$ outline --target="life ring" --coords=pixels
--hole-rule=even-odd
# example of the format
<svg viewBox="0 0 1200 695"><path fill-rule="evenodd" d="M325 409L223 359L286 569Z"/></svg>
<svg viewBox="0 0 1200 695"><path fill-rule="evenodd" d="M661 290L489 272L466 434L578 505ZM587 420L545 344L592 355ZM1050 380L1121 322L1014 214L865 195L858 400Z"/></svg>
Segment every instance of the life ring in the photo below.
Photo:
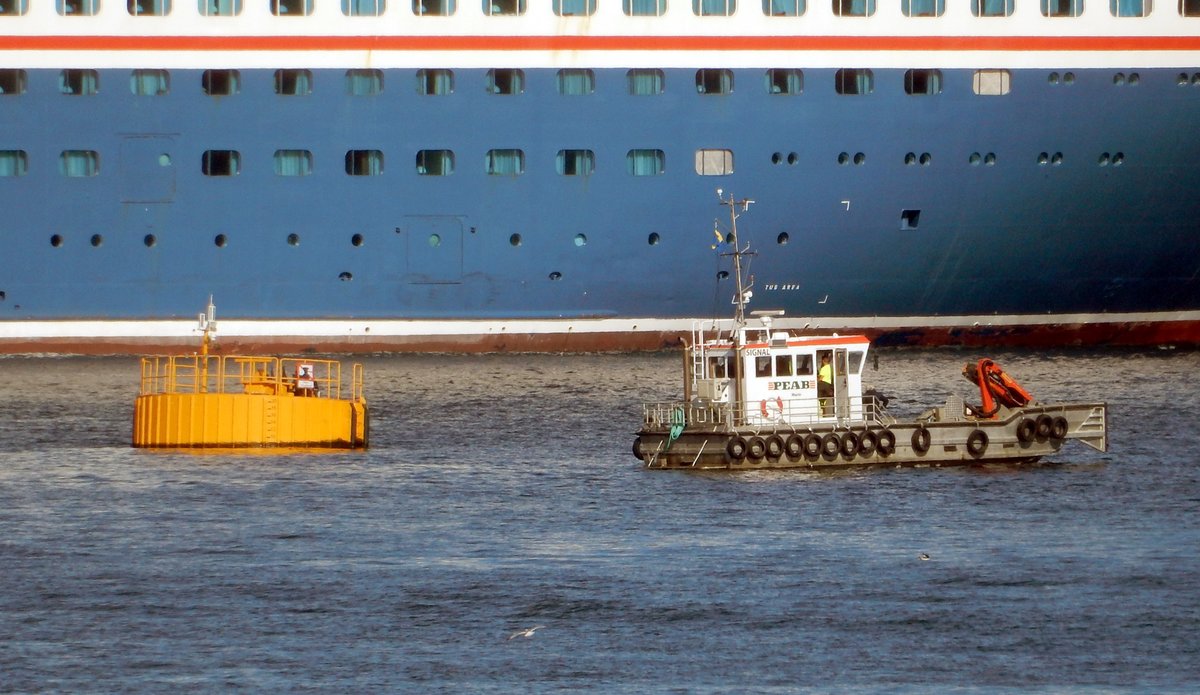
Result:
<svg viewBox="0 0 1200 695"><path fill-rule="evenodd" d="M768 458L777 459L783 455L785 443L780 435L771 435L766 440L766 450Z"/></svg>
<svg viewBox="0 0 1200 695"><path fill-rule="evenodd" d="M859 451L859 438L854 432L846 432L841 439L841 453L848 458L853 458Z"/></svg>
<svg viewBox="0 0 1200 695"><path fill-rule="evenodd" d="M1053 418L1049 415L1044 413L1037 416L1035 428L1037 437L1043 439L1049 437L1052 431L1053 423Z"/></svg>
<svg viewBox="0 0 1200 695"><path fill-rule="evenodd" d="M1064 439L1068 433L1069 427L1068 423L1065 417L1057 416L1053 418L1051 429L1051 436L1055 439Z"/></svg>
<svg viewBox="0 0 1200 695"><path fill-rule="evenodd" d="M1019 441L1025 443L1032 442L1036 437L1036 424L1031 418L1024 418L1018 423L1016 433Z"/></svg>
<svg viewBox="0 0 1200 695"><path fill-rule="evenodd" d="M841 449L841 441L836 433L828 433L821 438L821 450L824 455L831 458L837 455Z"/></svg>
<svg viewBox="0 0 1200 695"><path fill-rule="evenodd" d="M739 461L745 458L747 451L747 443L741 436L735 436L727 442L726 451L727 455L734 461Z"/></svg>
<svg viewBox="0 0 1200 695"><path fill-rule="evenodd" d="M747 441L747 454L752 459L762 459L767 450L767 445L763 438L758 436L754 436Z"/></svg>
<svg viewBox="0 0 1200 695"><path fill-rule="evenodd" d="M798 459L802 457L804 453L804 440L799 434L792 434L787 439L785 443L785 451L788 457L792 459Z"/></svg>
<svg viewBox="0 0 1200 695"><path fill-rule="evenodd" d="M866 429L859 438L859 453L865 456L870 456L874 454L878 447L878 438L875 432Z"/></svg>
<svg viewBox="0 0 1200 695"><path fill-rule="evenodd" d="M913 433L911 440L911 444L914 451L919 454L924 454L929 450L931 443L931 433L924 427L918 427Z"/></svg>
<svg viewBox="0 0 1200 695"><path fill-rule="evenodd" d="M982 430L976 428L968 437L966 441L966 448L969 454L976 457L981 456L987 449L989 440L987 434Z"/></svg>
<svg viewBox="0 0 1200 695"><path fill-rule="evenodd" d="M895 436L893 432L887 428L878 432L877 443L877 450L880 455L887 456L894 452L895 448Z"/></svg>
<svg viewBox="0 0 1200 695"><path fill-rule="evenodd" d="M777 397L774 399L765 399L760 402L760 411L763 419L772 420L781 419L783 412L783 405L781 397ZM770 412L775 410L774 415Z"/></svg>
<svg viewBox="0 0 1200 695"><path fill-rule="evenodd" d="M818 435L814 433L810 433L804 437L804 452L806 457L814 459L820 456L823 448L822 443L822 438Z"/></svg>

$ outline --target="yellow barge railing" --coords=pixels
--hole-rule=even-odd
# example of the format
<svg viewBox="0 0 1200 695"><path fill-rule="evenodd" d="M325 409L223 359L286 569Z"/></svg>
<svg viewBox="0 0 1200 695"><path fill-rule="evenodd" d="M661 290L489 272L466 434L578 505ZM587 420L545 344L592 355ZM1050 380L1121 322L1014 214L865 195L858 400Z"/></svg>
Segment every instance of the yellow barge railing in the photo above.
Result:
<svg viewBox="0 0 1200 695"><path fill-rule="evenodd" d="M301 448L366 448L368 437L368 414L363 389L363 365L353 363L348 380L344 380L340 361L299 357L268 357L197 354L182 356L158 356L142 358L140 388L134 411L133 446L151 448L239 448L278 447Z"/></svg>

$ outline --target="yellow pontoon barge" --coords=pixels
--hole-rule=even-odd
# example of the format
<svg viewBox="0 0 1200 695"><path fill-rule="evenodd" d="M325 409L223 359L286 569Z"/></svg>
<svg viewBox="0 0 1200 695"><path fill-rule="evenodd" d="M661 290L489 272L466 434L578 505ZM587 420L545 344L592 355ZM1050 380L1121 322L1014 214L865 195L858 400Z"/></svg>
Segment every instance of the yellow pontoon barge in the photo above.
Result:
<svg viewBox="0 0 1200 695"><path fill-rule="evenodd" d="M140 391L134 407L133 446L140 448L261 448L360 449L368 447L368 411L363 392L363 368L355 363L345 384L339 361L307 358L210 355L207 350L215 324L211 299L207 316L201 315L201 325L205 332L202 353L184 356L142 357Z"/></svg>

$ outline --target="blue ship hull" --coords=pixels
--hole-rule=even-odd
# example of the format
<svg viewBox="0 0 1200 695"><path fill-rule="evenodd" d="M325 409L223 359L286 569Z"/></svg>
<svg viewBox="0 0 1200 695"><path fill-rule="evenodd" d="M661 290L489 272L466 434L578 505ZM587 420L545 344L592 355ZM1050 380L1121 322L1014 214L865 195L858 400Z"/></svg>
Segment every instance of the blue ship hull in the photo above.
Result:
<svg viewBox="0 0 1200 695"><path fill-rule="evenodd" d="M575 98L556 93L555 70L527 69L525 93L503 97L485 91L485 70L456 69L456 91L437 98L416 93L414 70L385 70L383 94L348 97L343 70L314 70L311 95L276 96L271 70L243 70L240 94L220 98L203 94L200 70L171 70L171 93L156 98L131 95L128 70L105 69L96 96L62 96L56 70L29 70L26 94L0 97L1 149L26 152L27 173L1 178L0 322L167 319L191 316L211 294L225 319L268 320L353 319L689 319L727 316L733 291L726 258L713 249L718 187L753 199L740 236L753 243L754 308L782 309L795 321L820 326L827 317L859 317L864 331L883 317L892 329L874 331L891 342L1200 342L1200 145L1189 134L1200 120L1200 88L1171 69L1139 69L1136 84L1114 82L1115 70L1075 70L1073 83L1049 79L1051 70L1013 70L1011 94L985 97L972 92L972 70L944 70L941 94L909 96L903 70L876 69L873 94L849 97L834 92L834 70L806 69L803 94L779 97L762 88L763 70L734 69L734 92L719 96L697 94L694 69L666 69L666 93L650 97L627 94L625 70L596 70L595 93ZM98 175L68 178L59 171L60 152L79 149L98 152ZM733 173L721 177L696 174L694 152L708 147L733 152ZM415 153L429 148L454 151L454 172L446 177L418 175ZM525 162L521 175L486 175L485 154L495 148L523 150ZM314 164L308 176L277 176L272 159L276 150L309 150ZM562 149L592 150L596 167L590 176L560 176L554 162ZM666 170L659 176L631 176L626 167L629 150L662 149ZM207 176L201 163L208 150L237 150L241 166L237 176ZM346 152L366 149L383 153L382 174L347 176ZM611 336L579 348L646 346ZM1089 330L1096 317L1112 315L1112 324ZM937 328L932 317L965 317ZM1002 327L988 328L987 318L1003 316Z"/></svg>

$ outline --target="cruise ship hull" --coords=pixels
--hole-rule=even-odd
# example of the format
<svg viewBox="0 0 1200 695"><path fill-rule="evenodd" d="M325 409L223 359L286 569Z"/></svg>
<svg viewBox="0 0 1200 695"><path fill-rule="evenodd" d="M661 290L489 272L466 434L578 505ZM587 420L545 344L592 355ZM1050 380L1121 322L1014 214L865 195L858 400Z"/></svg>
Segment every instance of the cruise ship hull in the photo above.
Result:
<svg viewBox="0 0 1200 695"><path fill-rule="evenodd" d="M870 94L838 94L835 68L805 68L803 92L782 97L763 88L763 68L733 68L729 94L697 94L696 66L663 69L666 89L657 96L629 95L625 68L596 68L594 93L569 97L555 92L555 69L528 68L520 95L488 94L486 68L457 69L455 93L439 98L416 93L412 69L384 69L383 94L347 98L343 69L311 70L312 92L300 97L273 93L273 69L243 69L239 94L220 98L201 93L202 69L174 69L169 95L131 98L128 69L99 69L99 93L85 97L58 94L59 70L28 70L26 94L0 97L6 150L19 147L29 162L22 176L0 178L4 264L0 270L0 351L104 353L186 348L194 344L193 315L211 294L220 311L222 344L239 351L516 350L572 351L651 349L676 345L695 320L727 315L733 291L715 222L718 187L755 200L744 221L757 255L752 261L754 308L781 309L788 328L862 332L881 345L1200 345L1200 144L1188 135L1200 118L1200 87L1191 69L1015 69L1003 97L975 94L972 69L942 68L938 95L909 95L904 68L875 68ZM100 176L64 177L59 153L77 148L99 153ZM591 151L595 168L587 175L562 175L555 161L562 150ZM311 173L281 176L272 154L303 149L311 155ZM418 153L434 149L454 152L450 175L419 174ZM522 152L520 173L486 174L487 156L498 148ZM664 166L655 176L633 175L627 157L642 148L660 151ZM212 150L238 153L236 175L212 176L201 165ZM378 151L382 167L370 175L348 175L349 151ZM700 151L730 152L720 176L701 174Z"/></svg>

